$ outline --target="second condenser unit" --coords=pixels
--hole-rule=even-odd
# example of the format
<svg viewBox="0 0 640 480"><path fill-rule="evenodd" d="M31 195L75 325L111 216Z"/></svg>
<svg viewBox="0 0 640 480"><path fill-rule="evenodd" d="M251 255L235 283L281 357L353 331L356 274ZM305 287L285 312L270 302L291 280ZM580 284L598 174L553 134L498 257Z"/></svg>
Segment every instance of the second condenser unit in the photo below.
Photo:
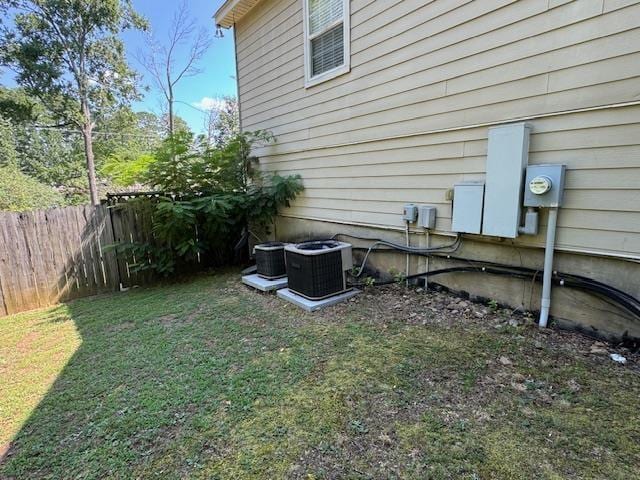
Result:
<svg viewBox="0 0 640 480"><path fill-rule="evenodd" d="M286 276L285 258L284 253L285 244L280 242L269 242L260 244L254 246L257 274L266 279L271 280L281 278Z"/></svg>
<svg viewBox="0 0 640 480"><path fill-rule="evenodd" d="M285 246L285 253L289 290L310 300L318 300L342 293L348 290L346 274L353 267L352 256L352 245L342 242L330 240L326 241L313 241Z"/></svg>

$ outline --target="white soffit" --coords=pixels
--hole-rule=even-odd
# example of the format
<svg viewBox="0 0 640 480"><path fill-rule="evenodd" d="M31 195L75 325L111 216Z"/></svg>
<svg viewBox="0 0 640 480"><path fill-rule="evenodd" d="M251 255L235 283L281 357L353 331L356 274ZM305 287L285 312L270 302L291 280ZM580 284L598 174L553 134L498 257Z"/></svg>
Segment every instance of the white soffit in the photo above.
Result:
<svg viewBox="0 0 640 480"><path fill-rule="evenodd" d="M253 8L253 7L262 0L226 0L220 8L216 12L214 16L216 24L226 28L230 28Z"/></svg>

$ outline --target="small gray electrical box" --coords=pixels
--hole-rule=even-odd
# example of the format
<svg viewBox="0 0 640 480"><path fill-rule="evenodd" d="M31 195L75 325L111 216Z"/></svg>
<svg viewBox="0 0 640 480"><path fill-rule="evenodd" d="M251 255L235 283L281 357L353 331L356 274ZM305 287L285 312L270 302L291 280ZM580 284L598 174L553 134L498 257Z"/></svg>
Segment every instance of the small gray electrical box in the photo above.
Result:
<svg viewBox="0 0 640 480"><path fill-rule="evenodd" d="M529 207L560 207L562 203L563 199L566 166L561 164L546 164L542 165L531 165L527 167L526 174L524 200L524 206Z"/></svg>
<svg viewBox="0 0 640 480"><path fill-rule="evenodd" d="M437 211L435 206L420 205L418 208L418 226L427 229L434 229L436 224L436 215Z"/></svg>
<svg viewBox="0 0 640 480"><path fill-rule="evenodd" d="M416 205L414 204L405 204L403 208L403 221L407 222L412 223L416 222L418 215L418 210Z"/></svg>
<svg viewBox="0 0 640 480"><path fill-rule="evenodd" d="M452 223L452 232L480 234L481 230L483 209L484 193L484 182L462 182L454 185L454 191Z"/></svg>

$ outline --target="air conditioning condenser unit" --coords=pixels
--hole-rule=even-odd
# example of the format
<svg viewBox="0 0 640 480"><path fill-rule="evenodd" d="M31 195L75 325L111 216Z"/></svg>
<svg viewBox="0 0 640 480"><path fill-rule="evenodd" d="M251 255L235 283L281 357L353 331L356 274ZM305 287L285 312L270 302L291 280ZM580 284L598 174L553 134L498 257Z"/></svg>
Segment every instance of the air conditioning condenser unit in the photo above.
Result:
<svg viewBox="0 0 640 480"><path fill-rule="evenodd" d="M270 280L281 278L287 275L285 264L285 255L284 253L285 243L279 242L268 242L259 244L254 247L257 274L261 277Z"/></svg>
<svg viewBox="0 0 640 480"><path fill-rule="evenodd" d="M309 300L321 300L350 290L347 284L346 272L352 269L353 264L352 257L352 246L348 243L330 240L313 241L296 244L292 244L284 246L289 290Z"/></svg>

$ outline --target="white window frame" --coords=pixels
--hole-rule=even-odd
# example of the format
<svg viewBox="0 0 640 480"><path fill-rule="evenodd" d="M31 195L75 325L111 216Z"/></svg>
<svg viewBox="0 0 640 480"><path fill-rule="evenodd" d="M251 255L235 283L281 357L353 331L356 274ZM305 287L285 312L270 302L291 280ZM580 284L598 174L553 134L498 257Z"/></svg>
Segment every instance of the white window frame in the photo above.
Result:
<svg viewBox="0 0 640 480"><path fill-rule="evenodd" d="M309 0L302 0L303 6L303 19L304 53L305 88L309 88L320 83L327 81L350 71L350 0L343 0L343 18L339 21L337 20L322 31L317 33L312 38L307 34L310 30L309 21ZM344 63L339 66L315 76L312 75L311 40L333 28L342 21L343 27L343 53Z"/></svg>

